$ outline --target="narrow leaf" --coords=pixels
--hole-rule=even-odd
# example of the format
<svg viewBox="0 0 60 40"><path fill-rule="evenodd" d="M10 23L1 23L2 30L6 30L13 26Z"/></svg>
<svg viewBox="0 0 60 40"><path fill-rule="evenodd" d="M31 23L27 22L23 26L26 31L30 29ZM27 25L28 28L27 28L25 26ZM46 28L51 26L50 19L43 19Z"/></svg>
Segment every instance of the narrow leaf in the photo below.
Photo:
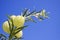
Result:
<svg viewBox="0 0 60 40"><path fill-rule="evenodd" d="M28 16L33 15L31 14L35 13L36 10L33 10L30 14L26 15Z"/></svg>
<svg viewBox="0 0 60 40"><path fill-rule="evenodd" d="M23 16L25 16L28 10L29 9L25 9L23 13Z"/></svg>
<svg viewBox="0 0 60 40"><path fill-rule="evenodd" d="M0 37L4 37L7 38L5 35L1 34L0 33Z"/></svg>
<svg viewBox="0 0 60 40"><path fill-rule="evenodd" d="M8 22L9 26L10 34L12 30L11 29L11 25L9 19Z"/></svg>
<svg viewBox="0 0 60 40"><path fill-rule="evenodd" d="M35 23L38 23L36 22L30 17L29 16L28 20L25 21L31 21Z"/></svg>
<svg viewBox="0 0 60 40"><path fill-rule="evenodd" d="M20 27L15 30L16 32L16 30L18 31L13 34L15 35L16 34L26 27L28 26L22 26L24 27Z"/></svg>

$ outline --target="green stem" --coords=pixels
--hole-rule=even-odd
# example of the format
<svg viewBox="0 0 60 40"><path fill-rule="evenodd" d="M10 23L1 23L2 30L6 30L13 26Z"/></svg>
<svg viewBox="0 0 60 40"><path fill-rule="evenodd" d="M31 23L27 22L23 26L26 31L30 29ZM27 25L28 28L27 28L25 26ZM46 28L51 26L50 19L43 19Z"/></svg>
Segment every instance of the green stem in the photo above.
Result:
<svg viewBox="0 0 60 40"><path fill-rule="evenodd" d="M14 36L10 35L9 38L9 40L12 40L12 37Z"/></svg>

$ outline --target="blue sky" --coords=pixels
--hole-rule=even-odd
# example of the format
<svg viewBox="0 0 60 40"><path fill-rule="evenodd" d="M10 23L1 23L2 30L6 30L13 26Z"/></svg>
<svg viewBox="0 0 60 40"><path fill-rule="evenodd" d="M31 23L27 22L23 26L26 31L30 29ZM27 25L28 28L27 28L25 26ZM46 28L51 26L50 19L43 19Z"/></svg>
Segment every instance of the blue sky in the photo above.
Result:
<svg viewBox="0 0 60 40"><path fill-rule="evenodd" d="M2 27L3 22L7 20L7 15L6 17L7 13L9 15L14 15L12 14L17 15L19 15L22 11L23 13L23 9L26 8L30 9L32 11L35 9L38 11L44 8L47 12L50 12L48 16L49 16L49 19L44 20L40 22L38 19L35 19L37 23L29 22L30 23L26 23L30 26L26 28L23 30L24 35L23 36L24 39L21 40L60 40L60 24L59 26L60 22L60 7L59 9L60 5L60 0L0 0L0 33L7 35L6 34L3 30Z"/></svg>

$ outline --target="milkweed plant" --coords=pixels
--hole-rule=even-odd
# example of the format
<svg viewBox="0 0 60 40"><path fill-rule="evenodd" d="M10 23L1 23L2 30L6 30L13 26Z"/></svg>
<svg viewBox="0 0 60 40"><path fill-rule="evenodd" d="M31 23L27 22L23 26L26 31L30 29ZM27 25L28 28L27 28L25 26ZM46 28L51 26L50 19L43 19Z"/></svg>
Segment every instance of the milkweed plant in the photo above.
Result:
<svg viewBox="0 0 60 40"><path fill-rule="evenodd" d="M5 32L9 34L9 37L4 36L6 35L0 34L0 39L3 40L21 40L23 35L23 31L22 30L26 27L28 26L23 24L30 21L37 23L35 22L36 21L31 18L32 17L36 17L39 21L40 19L40 21L48 18L47 13L45 9L39 10L41 11L36 12L36 10L34 10L31 12L30 13L29 9L25 9L21 15L16 15L18 16L14 15L10 15L6 16L9 18L4 22L2 27Z"/></svg>

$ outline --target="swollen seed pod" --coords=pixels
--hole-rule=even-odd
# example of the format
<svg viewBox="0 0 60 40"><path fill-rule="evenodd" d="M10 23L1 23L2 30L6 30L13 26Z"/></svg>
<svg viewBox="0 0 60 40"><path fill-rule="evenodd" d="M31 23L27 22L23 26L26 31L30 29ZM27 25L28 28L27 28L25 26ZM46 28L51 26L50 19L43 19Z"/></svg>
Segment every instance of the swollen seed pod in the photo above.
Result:
<svg viewBox="0 0 60 40"><path fill-rule="evenodd" d="M3 29L6 33L10 33L9 28L8 20L7 22L6 20L3 24Z"/></svg>
<svg viewBox="0 0 60 40"><path fill-rule="evenodd" d="M15 26L18 28L23 26L25 21L25 18L22 16L19 15L15 17L13 23L14 23L14 27Z"/></svg>
<svg viewBox="0 0 60 40"><path fill-rule="evenodd" d="M14 22L14 20L16 16L14 15L10 16L10 17Z"/></svg>
<svg viewBox="0 0 60 40"><path fill-rule="evenodd" d="M21 30L20 32L18 32L15 36L18 38L22 37L23 33Z"/></svg>
<svg viewBox="0 0 60 40"><path fill-rule="evenodd" d="M9 17L13 20L13 25L18 28L21 27L23 27L25 21L25 17L19 15L17 16L13 15ZM5 21L3 24L3 29L6 33L10 34L9 24L8 21ZM15 35L18 37L20 37L22 36L22 31L19 32ZM12 21L9 20L9 21L12 26ZM17 35L18 35L19 36L17 36Z"/></svg>
<svg viewBox="0 0 60 40"><path fill-rule="evenodd" d="M25 21L25 17L19 15L17 16L13 15L9 17L13 20L14 27L15 25L18 29L18 27L22 27L23 26Z"/></svg>
<svg viewBox="0 0 60 40"><path fill-rule="evenodd" d="M13 25L15 21L14 21L16 16L15 15L11 15L10 18L12 19L11 23L13 20Z"/></svg>
<svg viewBox="0 0 60 40"><path fill-rule="evenodd" d="M46 17L46 11L43 9L40 14L41 16Z"/></svg>
<svg viewBox="0 0 60 40"><path fill-rule="evenodd" d="M9 26L8 21L5 21L3 24L3 29L6 33L10 34ZM22 37L23 33L22 35L22 31L21 31L16 34L14 35L18 38Z"/></svg>

